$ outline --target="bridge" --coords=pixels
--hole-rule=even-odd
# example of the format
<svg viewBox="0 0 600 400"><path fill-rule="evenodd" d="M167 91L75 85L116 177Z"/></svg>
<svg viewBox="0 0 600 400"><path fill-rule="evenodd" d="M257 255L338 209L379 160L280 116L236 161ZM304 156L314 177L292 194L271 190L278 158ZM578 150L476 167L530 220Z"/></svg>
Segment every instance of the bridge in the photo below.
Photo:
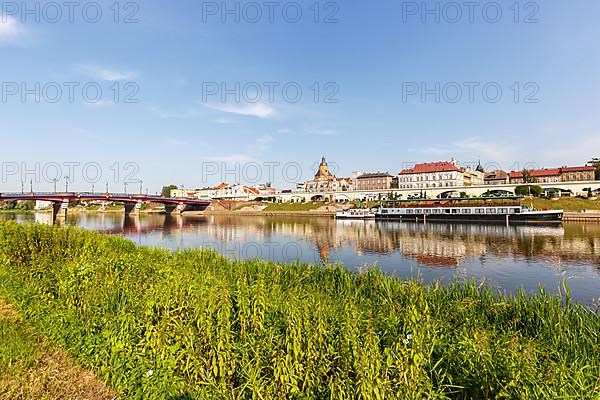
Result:
<svg viewBox="0 0 600 400"><path fill-rule="evenodd" d="M184 198L169 198L157 196L140 194L112 193L70 192L46 193L33 193L0 193L0 201L44 201L52 203L53 219L63 211L66 217L69 203L77 201L100 201L112 203L113 202L124 204L125 214L138 213L143 203L151 203L164 204L166 214L180 213L186 211L204 211L211 203L210 201Z"/></svg>
<svg viewBox="0 0 600 400"><path fill-rule="evenodd" d="M553 191L559 193L569 193L573 195L587 195L586 189L590 189L594 192L600 190L600 181L575 181L573 182L560 182L490 185L485 185L454 187L430 187L399 189L395 188L382 190L352 191L318 192L294 191L287 193L279 193L267 197L273 197L279 202L336 201L377 200L380 198L388 198L390 195L402 199L407 199L409 195L424 193L430 198L435 198L442 195L449 194L453 192L462 193L472 197L480 197L489 192L496 192L508 195L514 195L517 186L528 185L535 185L539 186L546 191ZM266 196L254 196L257 198ZM422 182L424 186L427 182Z"/></svg>

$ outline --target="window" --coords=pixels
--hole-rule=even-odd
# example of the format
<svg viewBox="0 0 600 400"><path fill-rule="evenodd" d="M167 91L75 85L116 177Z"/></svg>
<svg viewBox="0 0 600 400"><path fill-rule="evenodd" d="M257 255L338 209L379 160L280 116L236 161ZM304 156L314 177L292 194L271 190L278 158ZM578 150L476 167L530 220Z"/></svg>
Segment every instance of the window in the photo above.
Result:
<svg viewBox="0 0 600 400"><path fill-rule="evenodd" d="M475 210L476 214L484 214L485 212L486 211L482 208L479 208Z"/></svg>
<svg viewBox="0 0 600 400"><path fill-rule="evenodd" d="M458 214L460 210L458 209L452 209L452 214Z"/></svg>
<svg viewBox="0 0 600 400"><path fill-rule="evenodd" d="M487 210L487 214L496 214L497 212L496 208L488 208Z"/></svg>
<svg viewBox="0 0 600 400"><path fill-rule="evenodd" d="M422 210L420 209L416 209L415 212L415 214L422 214Z"/></svg>
<svg viewBox="0 0 600 400"><path fill-rule="evenodd" d="M463 212L465 214L471 214L471 209L464 209Z"/></svg>
<svg viewBox="0 0 600 400"><path fill-rule="evenodd" d="M504 214L508 213L508 209L504 208L500 208L502 209L499 209L499 213Z"/></svg>
<svg viewBox="0 0 600 400"><path fill-rule="evenodd" d="M409 209L407 209L406 212L406 214L412 214L413 212L413 210Z"/></svg>

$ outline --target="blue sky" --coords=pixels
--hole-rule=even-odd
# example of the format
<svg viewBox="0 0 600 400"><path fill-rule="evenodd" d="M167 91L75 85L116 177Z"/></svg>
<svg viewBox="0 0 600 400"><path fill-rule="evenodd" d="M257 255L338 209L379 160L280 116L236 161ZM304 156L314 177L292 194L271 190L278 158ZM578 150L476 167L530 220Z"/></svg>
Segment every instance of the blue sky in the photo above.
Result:
<svg viewBox="0 0 600 400"><path fill-rule="evenodd" d="M272 24L264 3L240 2L239 24L232 14L222 16L221 3L186 1L119 3L118 24L110 2L99 2L102 18L93 24L94 11L83 2L74 11L72 24L64 7L62 19L52 24L53 11L40 4L39 21L23 10L5 9L0 22L0 67L3 89L0 111L2 139L0 157L3 167L0 191L20 190L22 172L38 191L53 188L47 178L56 175L48 165L61 165L61 178L68 174L64 163L78 162L70 174L72 189L104 188L105 181L120 192L127 172L152 193L166 183L195 187L217 184L221 179L254 182L258 165L261 182L271 178L278 187L291 186L301 168L302 179L308 178L323 154L332 162L338 176L348 176L354 171L398 171L407 163L455 158L464 163L481 162L508 170L528 164L543 167L582 164L599 153L600 47L598 23L600 4L595 0L520 2L518 18L512 2L499 2L503 15L493 24L496 10L484 1L474 11L472 24L466 6L457 22L449 22L456 15L451 2L425 2L430 10L438 4L441 19L421 14L422 3L392 1L317 3L320 11L315 24L314 2L275 2ZM35 92L36 81L49 90L56 84L64 89L57 103L42 97L38 103L30 93L22 102L22 84ZM207 92L223 84L232 91L237 83L250 89L237 103L233 95ZM80 88L90 83L103 89L101 99L94 104L84 98ZM439 82L440 102L433 95L409 94L408 88L435 89ZM83 173L84 164L99 165L103 175L96 180ZM295 103L281 91L283 86L302 89L302 97ZM64 83L78 83L70 102ZM255 4L261 5L262 17L253 24ZM253 82L261 88L263 97L256 101ZM270 100L265 82L277 85ZM474 87L473 101L469 101L468 82ZM298 5L303 16L292 24ZM463 88L462 96L456 103L456 86ZM493 103L496 88L502 89L502 96ZM486 99L481 91L485 85L492 90ZM138 103L122 102L129 93ZM123 23L128 14L137 23ZM338 23L323 23L328 15ZM328 93L335 102L324 102ZM26 2L31 10L36 2ZM226 2L234 10L236 2ZM138 168L124 167L133 162Z"/></svg>

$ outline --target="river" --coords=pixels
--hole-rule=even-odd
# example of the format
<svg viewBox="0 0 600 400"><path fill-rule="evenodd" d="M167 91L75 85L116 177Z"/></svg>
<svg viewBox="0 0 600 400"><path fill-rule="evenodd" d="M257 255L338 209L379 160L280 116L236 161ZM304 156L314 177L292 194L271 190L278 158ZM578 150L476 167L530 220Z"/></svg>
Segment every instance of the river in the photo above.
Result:
<svg viewBox="0 0 600 400"><path fill-rule="evenodd" d="M457 279L474 279L507 292L512 292L521 287L533 294L543 285L548 292L558 293L563 283L568 282L573 300L585 304L598 303L600 296L600 225L567 223L561 226L513 226L469 224L427 224L368 221L338 221L327 218L217 215L213 216L173 216L157 215L125 216L120 214L72 213L64 220L58 220L59 224L77 226L96 231L124 236L140 245L177 249L204 247L212 248L232 258L246 259L259 258L283 262L341 263L350 269L368 268L375 265L387 273L405 277L417 277L427 282L437 280L448 282ZM0 219L11 219L21 223L51 223L50 214L0 214Z"/></svg>

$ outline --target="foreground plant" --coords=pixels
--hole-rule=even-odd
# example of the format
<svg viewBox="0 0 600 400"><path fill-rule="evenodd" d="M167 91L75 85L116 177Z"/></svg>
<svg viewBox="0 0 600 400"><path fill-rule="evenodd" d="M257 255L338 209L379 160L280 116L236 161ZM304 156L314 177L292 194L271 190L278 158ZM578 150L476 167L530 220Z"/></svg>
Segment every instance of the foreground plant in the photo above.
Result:
<svg viewBox="0 0 600 400"><path fill-rule="evenodd" d="M600 394L600 316L567 300L540 293L529 297L521 292L509 298L471 283L459 283L446 287L396 279L373 269L357 275L339 266L282 265L264 261L233 262L211 251L198 250L173 253L163 250L140 248L123 239L75 229L0 223L0 291L35 327L69 351L81 363L128 398L329 398L333 399L482 398L598 398Z"/></svg>

